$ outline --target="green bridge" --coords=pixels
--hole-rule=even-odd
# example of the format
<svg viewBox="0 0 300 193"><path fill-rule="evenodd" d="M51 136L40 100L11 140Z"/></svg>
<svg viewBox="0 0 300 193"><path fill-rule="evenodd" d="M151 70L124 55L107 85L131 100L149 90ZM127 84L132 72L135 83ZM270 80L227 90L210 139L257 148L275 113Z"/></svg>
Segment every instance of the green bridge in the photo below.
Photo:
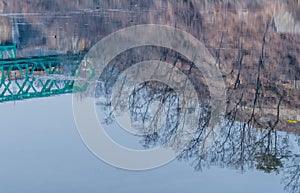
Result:
<svg viewBox="0 0 300 193"><path fill-rule="evenodd" d="M84 56L83 53L68 55L58 55L38 57L18 58L16 56L16 45L10 45L8 46L0 46L0 103L4 102L21 100L33 98L47 97L55 95L65 94L85 91L87 87L87 83L81 83L74 78L78 72L78 68ZM92 69L87 76L93 77Z"/></svg>

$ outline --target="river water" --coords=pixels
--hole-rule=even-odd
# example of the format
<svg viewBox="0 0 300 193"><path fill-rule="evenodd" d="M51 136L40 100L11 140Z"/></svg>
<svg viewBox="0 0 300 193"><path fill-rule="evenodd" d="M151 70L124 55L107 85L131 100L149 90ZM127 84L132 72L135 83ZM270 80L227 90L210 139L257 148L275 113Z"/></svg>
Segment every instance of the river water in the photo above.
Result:
<svg viewBox="0 0 300 193"><path fill-rule="evenodd" d="M245 0L238 3L229 0L225 2L169 1L154 2L150 1L49 1L37 2L33 0L17 4L11 1L3 1L0 5L1 48L10 45L16 45L16 59L5 54L1 60L0 111L1 132L0 139L0 192L113 192L167 192L250 193L255 192L300 193L300 115L299 81L300 75L299 53L300 47L298 5L288 1L264 1L255 3ZM219 70L213 71L197 66L197 57L201 58L199 62ZM94 113L103 129L93 130ZM122 151L112 148L113 142L125 147ZM139 155L135 163L132 154L126 150L134 150ZM34 67L41 59L47 67ZM145 28L139 28L140 24L158 24ZM70 59L77 54L81 57L79 61ZM128 42L138 46L125 46ZM173 44L167 44L169 36ZM10 73L8 65L14 65ZM154 149L154 153L142 154ZM89 87L78 87L83 83ZM74 66L79 69L74 74ZM91 101L93 108L88 110ZM171 153L163 148L172 149ZM15 62L22 59L22 64ZM105 134L97 135L103 130ZM108 144L105 137L112 142ZM26 61L29 67L23 66ZM70 93L70 87L75 94Z"/></svg>

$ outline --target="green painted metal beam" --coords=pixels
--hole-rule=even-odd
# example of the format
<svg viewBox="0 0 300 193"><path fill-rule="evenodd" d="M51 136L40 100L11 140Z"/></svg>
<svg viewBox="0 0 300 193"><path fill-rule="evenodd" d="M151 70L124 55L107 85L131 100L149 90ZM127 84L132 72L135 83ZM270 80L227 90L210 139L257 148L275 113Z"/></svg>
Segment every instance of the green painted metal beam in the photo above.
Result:
<svg viewBox="0 0 300 193"><path fill-rule="evenodd" d="M83 58L83 54L74 54L72 55L60 55L41 57L37 57L13 59L12 58L0 60L0 103L3 102L14 101L35 98L47 97L55 95L66 94L76 92L81 92L85 91L87 87L87 83L80 83L74 79L78 71L77 70ZM93 72L92 70L88 76L93 76ZM76 88L74 85L76 81Z"/></svg>
<svg viewBox="0 0 300 193"><path fill-rule="evenodd" d="M14 45L0 45L0 59L3 59L16 58L16 44L12 44Z"/></svg>

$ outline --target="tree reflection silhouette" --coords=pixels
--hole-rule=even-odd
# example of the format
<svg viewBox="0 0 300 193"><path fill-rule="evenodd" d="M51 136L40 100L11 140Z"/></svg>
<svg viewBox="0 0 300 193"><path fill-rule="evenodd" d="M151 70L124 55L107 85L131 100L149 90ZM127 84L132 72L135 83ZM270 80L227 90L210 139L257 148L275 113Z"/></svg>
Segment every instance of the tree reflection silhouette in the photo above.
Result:
<svg viewBox="0 0 300 193"><path fill-rule="evenodd" d="M208 151L204 153L200 151L204 141L204 134L207 129L208 123L210 119L210 99L208 89L200 72L194 65L179 54L164 48L158 48L149 47L136 50L132 49L119 56L111 62L99 79L96 94L97 101L100 106L104 104L111 109L109 114L108 112L107 120L113 120L113 113L114 107L111 106L111 95L113 86L122 72L134 64L144 60L157 59L161 61L167 61L184 72L194 85L198 93L198 97L201 104L201 115L198 121L196 133L185 149L178 155L178 160L187 161L191 163L195 170L200 171L204 168L212 166L224 167L239 170L243 172L253 169L268 173L282 174L282 183L287 191L294 193L299 192L300 188L300 154L295 151L294 144L289 133L282 132L277 130L279 119L279 113L282 97L279 97L277 101L277 116L273 119L263 122L258 119L254 111L255 105L263 102L260 95L255 95L255 104L252 110L245 112L241 104L244 96L242 92L239 99L234 105L229 95L228 102L234 108L229 108L222 126L221 132L214 144ZM149 130L145 130L145 135L140 136L140 143L145 149L166 144L174 135L178 135L177 130L182 114L176 92L166 85L155 81L148 81L136 86L130 97L128 107L133 121L137 122L142 125L146 125ZM147 57L141 53L150 48L151 52ZM260 93L261 86L258 86L256 92ZM259 85L259 71L258 73L257 80ZM161 104L154 106L150 106L154 103ZM258 72L260 69L259 65L264 64L258 64Z"/></svg>

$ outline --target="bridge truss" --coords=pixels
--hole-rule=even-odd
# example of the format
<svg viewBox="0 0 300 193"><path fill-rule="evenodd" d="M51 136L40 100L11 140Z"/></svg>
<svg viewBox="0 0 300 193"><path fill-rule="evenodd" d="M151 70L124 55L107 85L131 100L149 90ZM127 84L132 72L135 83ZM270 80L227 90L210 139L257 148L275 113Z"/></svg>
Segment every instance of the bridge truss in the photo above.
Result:
<svg viewBox="0 0 300 193"><path fill-rule="evenodd" d="M83 54L63 55L58 55L42 57L19 58L15 58L16 52L12 46L0 46L0 98L0 103L4 102L21 100L33 98L49 97L50 96L84 91L87 87L87 83L81 84L75 78L79 66L83 58ZM89 76L93 76L93 72L91 69Z"/></svg>

